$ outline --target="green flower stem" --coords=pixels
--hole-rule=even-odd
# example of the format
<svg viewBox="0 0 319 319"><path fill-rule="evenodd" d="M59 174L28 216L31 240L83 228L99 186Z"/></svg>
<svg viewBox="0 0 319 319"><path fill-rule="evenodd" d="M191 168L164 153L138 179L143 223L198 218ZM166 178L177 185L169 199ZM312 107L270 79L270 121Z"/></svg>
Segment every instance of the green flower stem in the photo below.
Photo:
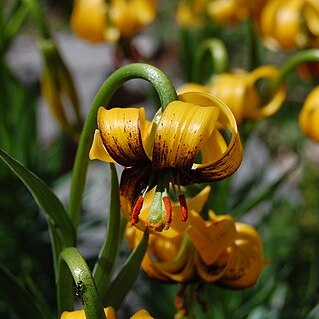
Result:
<svg viewBox="0 0 319 319"><path fill-rule="evenodd" d="M251 71L258 67L262 64L260 53L259 51L260 47L260 43L259 38L256 34L255 27L253 21L249 19L247 19L243 24L245 32L245 36L246 40L243 41L245 41L244 45L248 49L244 51L245 53L245 68L247 71Z"/></svg>
<svg viewBox="0 0 319 319"><path fill-rule="evenodd" d="M108 306L111 306L118 310L123 300L127 294L131 289L137 278L140 270L140 266L145 254L146 250L148 246L149 236L148 231L145 231L142 238L137 246L128 257L125 262L121 269L117 275L110 283L108 287L104 287L103 293L101 294L103 302Z"/></svg>
<svg viewBox="0 0 319 319"><path fill-rule="evenodd" d="M22 0L29 8L29 9L33 16L38 26L40 34L43 39L47 39L51 38L51 34L48 26L46 22L46 18L45 17L42 9L38 1L36 0Z"/></svg>
<svg viewBox="0 0 319 319"><path fill-rule="evenodd" d="M78 288L81 295L83 308L87 319L106 319L102 303L99 295L91 272L86 262L78 250L72 246L63 250L60 255L58 278L58 296L59 318L63 311L73 311L74 292L72 285L70 288L70 272Z"/></svg>
<svg viewBox="0 0 319 319"><path fill-rule="evenodd" d="M80 219L81 201L86 179L87 169L89 159L88 155L93 140L94 130L96 127L96 116L98 108L103 105L107 106L111 98L118 88L124 83L129 80L137 78L145 79L150 82L158 93L161 104L161 108L164 110L169 103L177 99L177 94L169 78L160 70L150 65L141 63L137 63L124 66L112 73L101 86L93 101L82 131L76 155L72 178L70 198L68 211L76 228Z"/></svg>
<svg viewBox="0 0 319 319"><path fill-rule="evenodd" d="M99 255L98 260L93 270L93 274L98 290L101 294L102 289L108 286L110 282L111 278L110 278L118 253L119 247L121 242L122 232L120 231L121 225L121 216L119 198L119 191L117 175L115 167L113 163L110 164L111 172L111 184L110 205L108 221L107 228L107 233Z"/></svg>
<svg viewBox="0 0 319 319"><path fill-rule="evenodd" d="M212 63L213 69L213 73L209 75L224 73L228 68L228 57L227 50L225 46L222 41L216 38L212 38L205 41L201 44L196 52L194 60L193 69L193 81L197 83L203 83L202 74L203 67L207 63L209 58Z"/></svg>
<svg viewBox="0 0 319 319"><path fill-rule="evenodd" d="M271 93L275 92L278 88L286 79L293 70L299 65L308 62L314 62L319 61L319 49L310 49L308 50L302 51L295 54L288 58L285 62L280 69L280 71L276 77L271 80L269 84L270 92Z"/></svg>

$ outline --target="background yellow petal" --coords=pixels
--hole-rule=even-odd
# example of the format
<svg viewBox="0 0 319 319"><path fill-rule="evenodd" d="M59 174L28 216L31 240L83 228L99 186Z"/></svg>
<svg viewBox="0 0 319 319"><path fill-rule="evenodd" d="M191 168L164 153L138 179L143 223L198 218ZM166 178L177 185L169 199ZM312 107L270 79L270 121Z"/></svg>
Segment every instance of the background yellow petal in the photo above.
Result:
<svg viewBox="0 0 319 319"><path fill-rule="evenodd" d="M71 18L71 26L73 31L80 36L90 41L95 42L100 42L104 40L104 31L106 27L106 8L104 0L76 0L72 13Z"/></svg>
<svg viewBox="0 0 319 319"><path fill-rule="evenodd" d="M219 255L229 246L233 243L236 238L236 231L234 221L228 220L230 219L226 219L212 224L206 228L205 233L202 228L196 228L195 226L187 228L187 233L190 237L194 246L195 246L198 253L206 265L212 265L216 260Z"/></svg>
<svg viewBox="0 0 319 319"><path fill-rule="evenodd" d="M319 86L316 86L310 93L306 99L299 114L299 125L302 132L307 136L311 138L315 141L319 142L319 124L318 126L319 120Z"/></svg>
<svg viewBox="0 0 319 319"><path fill-rule="evenodd" d="M196 256L195 262L197 271L200 278L206 282L211 283L211 282L215 282L221 278L227 269L228 266L230 262L230 254L228 250L224 250L218 257L218 258L213 264L209 266L204 263L201 259L199 255Z"/></svg>
<svg viewBox="0 0 319 319"><path fill-rule="evenodd" d="M75 311L64 311L61 316L61 319L86 319L85 313L84 310L77 310ZM117 319L117 316L115 311L114 308L110 307L106 308L104 308L105 315L107 316L107 319Z"/></svg>
<svg viewBox="0 0 319 319"><path fill-rule="evenodd" d="M209 194L211 190L211 186L207 186L201 190L198 194L187 201L188 209L190 213L187 221L183 222L180 217L180 208L178 204L173 205L173 217L171 225L169 229L159 234L161 236L170 237L179 236L183 235L186 229L190 224L194 224L193 218L194 214L198 215L202 210L208 199Z"/></svg>
<svg viewBox="0 0 319 319"><path fill-rule="evenodd" d="M130 318L133 319L152 319L153 317L145 310L141 310L137 312Z"/></svg>

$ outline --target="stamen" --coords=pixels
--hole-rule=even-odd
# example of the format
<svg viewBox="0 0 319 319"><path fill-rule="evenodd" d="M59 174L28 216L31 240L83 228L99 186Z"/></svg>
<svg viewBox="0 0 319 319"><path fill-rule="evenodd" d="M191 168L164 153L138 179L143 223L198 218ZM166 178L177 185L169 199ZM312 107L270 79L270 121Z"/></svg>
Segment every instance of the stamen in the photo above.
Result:
<svg viewBox="0 0 319 319"><path fill-rule="evenodd" d="M162 197L165 207L165 214L164 219L166 223L164 229L165 230L169 229L172 219L172 207L170 199L168 196L163 196L163 199Z"/></svg>
<svg viewBox="0 0 319 319"><path fill-rule="evenodd" d="M139 219L139 215L141 211L143 205L144 199L144 197L143 196L139 196L133 208L132 214L131 217L131 225L134 226L137 222L138 224Z"/></svg>
<svg viewBox="0 0 319 319"><path fill-rule="evenodd" d="M185 196L184 194L180 194L179 193L178 198L180 204L181 212L181 218L184 223L187 220L188 216L188 210Z"/></svg>

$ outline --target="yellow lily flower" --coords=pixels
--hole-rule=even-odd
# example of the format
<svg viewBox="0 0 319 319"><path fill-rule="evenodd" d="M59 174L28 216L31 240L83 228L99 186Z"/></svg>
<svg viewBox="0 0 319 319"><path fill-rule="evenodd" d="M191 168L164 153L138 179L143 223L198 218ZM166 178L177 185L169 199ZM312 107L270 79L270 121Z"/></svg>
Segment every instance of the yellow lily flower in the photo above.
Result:
<svg viewBox="0 0 319 319"><path fill-rule="evenodd" d="M277 50L277 49L290 50L295 48L318 47L319 43L319 5L318 0L284 0L280 1L274 0L270 0L265 6L261 15L260 24L260 31L265 43L270 49Z"/></svg>
<svg viewBox="0 0 319 319"><path fill-rule="evenodd" d="M302 132L307 136L314 140L314 141L319 142L319 130L318 126L319 120L319 85L313 89L306 99L302 108L299 115L299 126Z"/></svg>
<svg viewBox="0 0 319 319"><path fill-rule="evenodd" d="M244 288L253 285L258 278L264 265L262 241L255 229L248 225L236 222L228 215L217 216L210 210L209 215L209 220L205 220L198 214L198 210L191 209L189 218L185 224L176 219L170 229L164 233L151 233L148 249L142 262L142 268L152 278L165 282L172 282L187 283L201 281L209 283L214 282L232 288ZM126 230L126 237L131 249L135 248L143 234L139 229L129 226ZM207 187L191 200L189 207L202 209L211 188ZM177 230L175 236L171 236Z"/></svg>
<svg viewBox="0 0 319 319"><path fill-rule="evenodd" d="M113 43L117 42L121 38L126 38L134 35L153 22L156 16L156 0L113 0L109 1L99 0L76 0L71 17L71 26L74 32L81 37L93 42L100 42L105 41Z"/></svg>
<svg viewBox="0 0 319 319"><path fill-rule="evenodd" d="M206 85L188 84L179 88L178 92L183 93L189 90L202 92L209 91L210 94L214 95L222 100L229 106L235 117L238 125L242 124L245 120L255 120L271 116L279 109L284 101L286 94L286 88L282 84L269 101L262 105L262 98L256 86L257 82L262 79L271 79L275 77L279 71L276 67L268 65L270 66L262 66L250 72L242 71L238 71L231 73L224 73L217 75L212 78L211 82Z"/></svg>
<svg viewBox="0 0 319 319"><path fill-rule="evenodd" d="M214 20L218 22L223 24L228 23L233 23L251 18L251 19L256 20L258 19L263 7L268 0L258 0L254 1L244 0L210 0L207 7L207 12L210 17Z"/></svg>
<svg viewBox="0 0 319 319"><path fill-rule="evenodd" d="M71 312L66 311L62 313L61 318L62 319L86 319L85 313L84 310L79 310L75 311L71 311ZM131 315L130 319L153 319L153 317L145 310L140 310L132 316ZM107 318L108 319L117 319L117 316L115 311L113 307L109 307L104 309L105 314Z"/></svg>
<svg viewBox="0 0 319 319"><path fill-rule="evenodd" d="M50 110L54 118L60 125L62 129L76 141L78 140L82 124L82 120L80 112L80 105L76 89L71 74L62 58L58 49L53 39L44 39L39 42L40 53L41 52L43 60L43 69L41 79L41 88L42 94L47 103Z"/></svg>
<svg viewBox="0 0 319 319"><path fill-rule="evenodd" d="M177 21L180 26L191 27L201 26L205 12L206 8L206 4L207 0L180 0L177 9L177 16L176 14Z"/></svg>
<svg viewBox="0 0 319 319"><path fill-rule="evenodd" d="M98 126L90 153L90 158L106 161L115 161L125 167L121 177L120 186L121 204L123 213L130 222L143 230L147 226L159 231L169 228L172 221L172 207L169 195L170 188L180 203L181 213L183 222L187 219L187 204L181 186L196 183L214 182L226 178L236 171L242 161L242 148L235 120L231 112L223 102L216 98L202 93L187 93L179 96L179 100L171 102L166 108L162 115L157 114L151 125L145 120L144 108L115 108L108 110L102 107L99 109L97 117ZM146 194L155 188L151 206L146 217L139 217ZM227 130L230 134L231 138L228 144L220 132ZM195 162L200 151L202 161Z"/></svg>

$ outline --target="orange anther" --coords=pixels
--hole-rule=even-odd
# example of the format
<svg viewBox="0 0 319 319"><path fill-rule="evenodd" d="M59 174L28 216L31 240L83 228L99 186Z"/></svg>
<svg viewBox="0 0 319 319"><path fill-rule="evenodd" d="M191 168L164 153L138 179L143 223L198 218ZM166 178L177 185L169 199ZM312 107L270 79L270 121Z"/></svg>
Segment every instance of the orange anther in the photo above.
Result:
<svg viewBox="0 0 319 319"><path fill-rule="evenodd" d="M133 208L132 214L131 217L131 224L132 226L139 222L139 215L141 211L143 204L144 200L143 196L140 196L137 200Z"/></svg>
<svg viewBox="0 0 319 319"><path fill-rule="evenodd" d="M185 196L184 194L180 194L179 193L178 198L180 204L181 212L181 218L184 223L187 220L188 216L188 210Z"/></svg>
<svg viewBox="0 0 319 319"><path fill-rule="evenodd" d="M172 220L172 207L170 199L168 196L165 196L162 198L165 206L166 213L164 218L166 223L165 230L168 229Z"/></svg>

